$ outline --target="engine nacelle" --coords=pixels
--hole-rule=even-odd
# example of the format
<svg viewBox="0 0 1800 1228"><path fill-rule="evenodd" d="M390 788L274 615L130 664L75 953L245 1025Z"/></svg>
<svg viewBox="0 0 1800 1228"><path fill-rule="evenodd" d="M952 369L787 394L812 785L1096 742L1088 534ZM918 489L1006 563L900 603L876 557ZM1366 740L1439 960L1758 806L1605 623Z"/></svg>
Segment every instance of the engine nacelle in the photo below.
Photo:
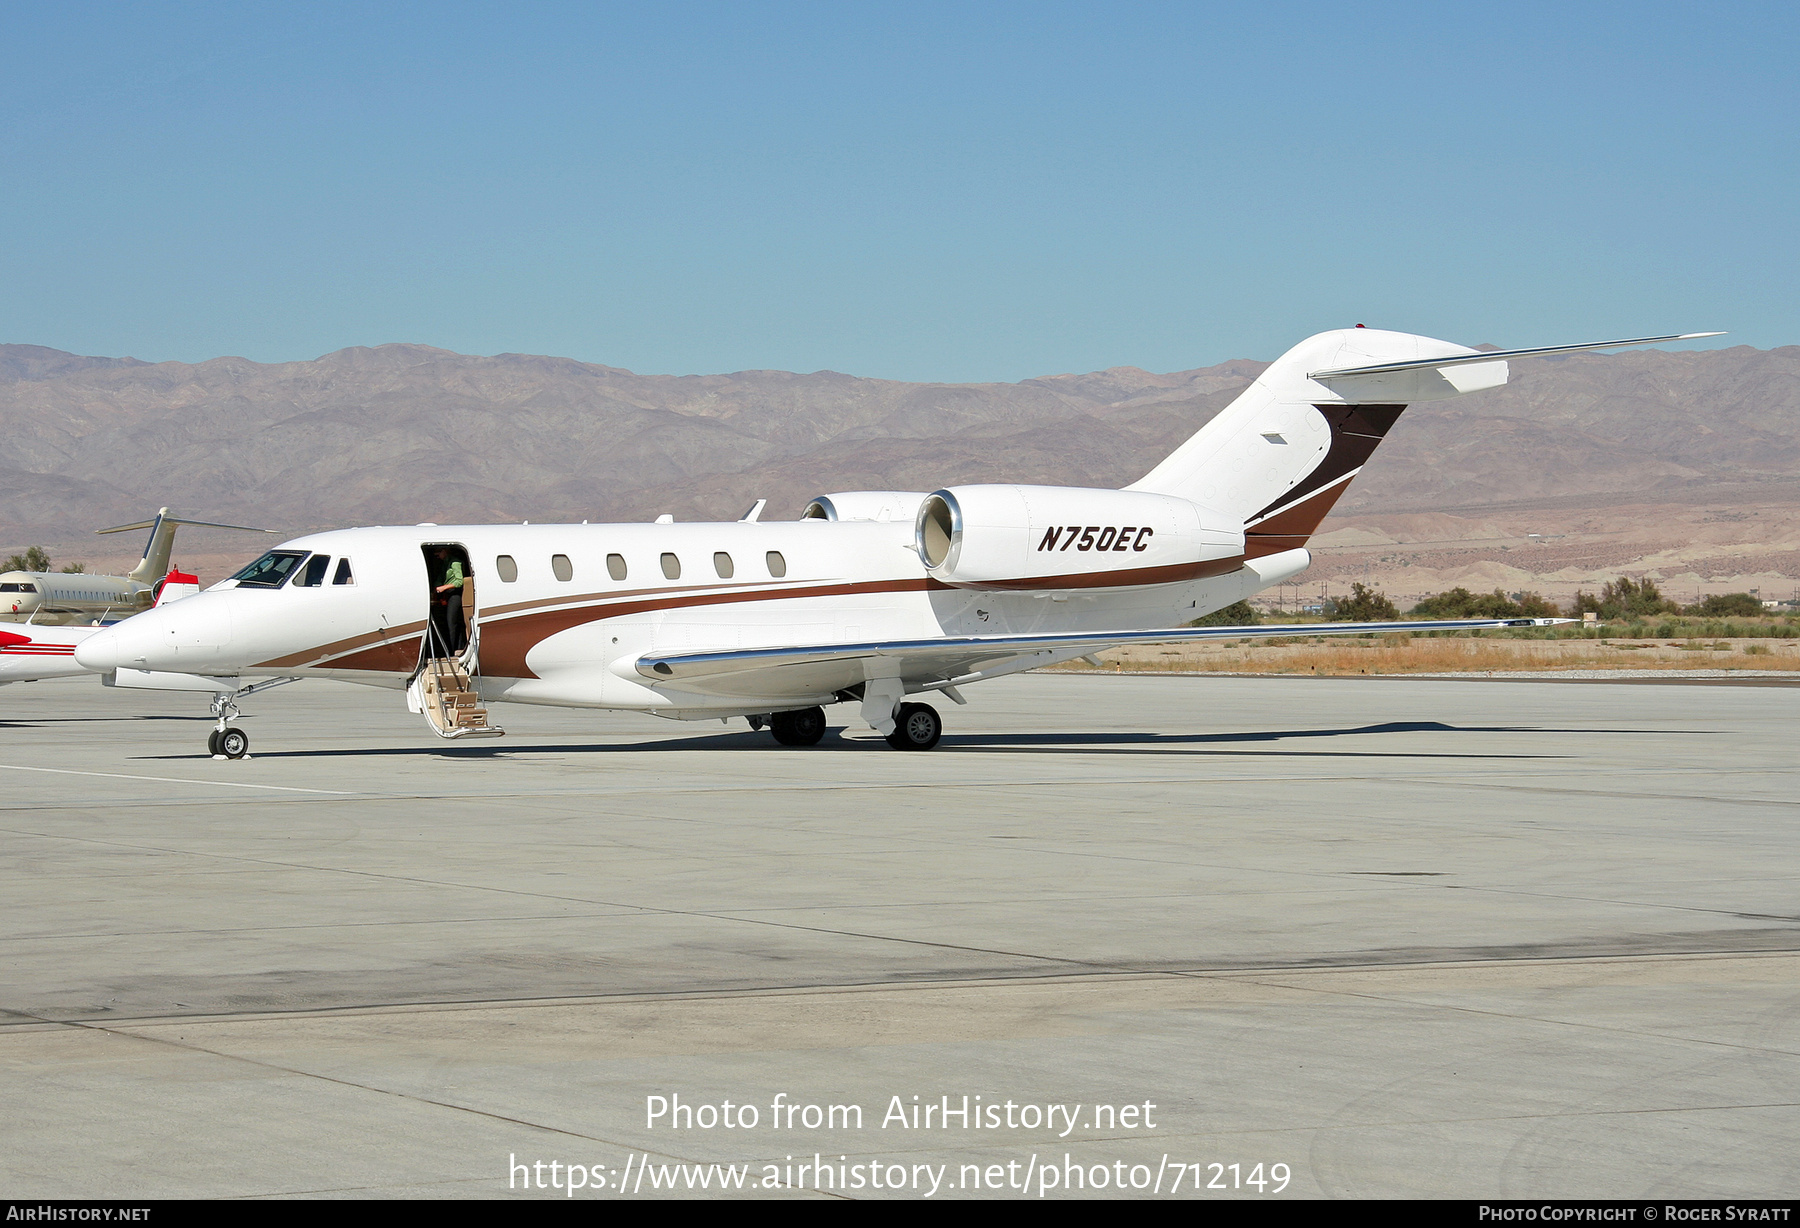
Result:
<svg viewBox="0 0 1800 1228"><path fill-rule="evenodd" d="M818 496L807 505L800 518L833 521L875 521L904 522L913 520L920 505L927 496L924 492L884 491L851 491Z"/></svg>
<svg viewBox="0 0 1800 1228"><path fill-rule="evenodd" d="M1232 572L1244 564L1244 536L1240 525L1220 528L1227 518L1179 497L1143 492L1042 486L974 485L939 490L923 499L915 520L915 545L932 578L954 587L997 590L1077 589L1181 582Z"/></svg>

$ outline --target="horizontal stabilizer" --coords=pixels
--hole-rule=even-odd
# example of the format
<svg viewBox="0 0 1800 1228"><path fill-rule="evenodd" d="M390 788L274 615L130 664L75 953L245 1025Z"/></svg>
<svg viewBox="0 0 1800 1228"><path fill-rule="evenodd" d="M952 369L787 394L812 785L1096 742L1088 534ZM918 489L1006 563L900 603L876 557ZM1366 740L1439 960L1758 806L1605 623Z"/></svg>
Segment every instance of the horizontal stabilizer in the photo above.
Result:
<svg viewBox="0 0 1800 1228"><path fill-rule="evenodd" d="M1403 361L1366 366L1309 372L1308 377L1315 380L1325 380L1478 364L1516 358L1555 355L1721 336L1723 332L1697 333L1501 351L1479 352L1464 355Z"/></svg>
<svg viewBox="0 0 1800 1228"><path fill-rule="evenodd" d="M106 534L154 528L158 523L187 525L197 527L210 527L269 534L275 534L279 531L260 528L199 521L165 515L156 519L97 530L96 534Z"/></svg>

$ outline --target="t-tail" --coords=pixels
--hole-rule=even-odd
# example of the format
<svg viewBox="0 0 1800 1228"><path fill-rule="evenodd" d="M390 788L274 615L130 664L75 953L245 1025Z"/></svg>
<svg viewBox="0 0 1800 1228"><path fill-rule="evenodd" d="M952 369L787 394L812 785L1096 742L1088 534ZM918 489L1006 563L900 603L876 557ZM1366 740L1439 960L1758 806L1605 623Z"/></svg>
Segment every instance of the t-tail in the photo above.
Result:
<svg viewBox="0 0 1800 1228"><path fill-rule="evenodd" d="M130 580L146 585L156 585L169 574L175 527L184 524L200 527L211 527L261 533L275 533L271 530L175 518L165 506L153 520L97 530L101 535L149 528L151 532L141 562L127 575Z"/></svg>
<svg viewBox="0 0 1800 1228"><path fill-rule="evenodd" d="M1485 352L1422 336L1359 327L1317 334L1295 346L1276 361L1226 409L1128 490L1175 495L1243 524L1245 558L1253 559L1304 546L1408 405L1458 396L1506 384L1509 358L1561 354L1717 336L1721 333L1698 333L1504 351Z"/></svg>

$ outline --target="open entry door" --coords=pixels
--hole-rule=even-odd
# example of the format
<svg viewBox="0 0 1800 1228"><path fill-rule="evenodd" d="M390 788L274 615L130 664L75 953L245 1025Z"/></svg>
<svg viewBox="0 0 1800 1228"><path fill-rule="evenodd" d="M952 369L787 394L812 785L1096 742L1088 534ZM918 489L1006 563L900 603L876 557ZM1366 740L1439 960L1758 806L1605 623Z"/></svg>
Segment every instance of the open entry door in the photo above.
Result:
<svg viewBox="0 0 1800 1228"><path fill-rule="evenodd" d="M409 689L409 706L423 713L435 734L446 739L504 736L503 730L490 724L479 694L479 633L476 580L466 548L454 543L428 543L423 546L430 603L419 669Z"/></svg>

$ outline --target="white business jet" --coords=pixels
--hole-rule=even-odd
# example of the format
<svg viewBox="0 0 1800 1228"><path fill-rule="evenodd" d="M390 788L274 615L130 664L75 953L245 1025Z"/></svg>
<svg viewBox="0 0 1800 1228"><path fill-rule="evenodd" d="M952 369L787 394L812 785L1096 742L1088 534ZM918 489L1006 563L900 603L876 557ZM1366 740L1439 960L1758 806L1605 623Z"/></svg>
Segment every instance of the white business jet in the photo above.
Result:
<svg viewBox="0 0 1800 1228"><path fill-rule="evenodd" d="M744 716L786 745L816 744L827 730L823 705L848 702L897 749L931 749L942 732L937 711L908 697L939 691L960 704L965 685L1127 644L1257 636L1536 625L1543 619L1202 628L1180 626L1300 573L1310 562L1305 543L1409 403L1448 398L1505 384L1510 359L1720 335L1709 333L1497 352L1362 327L1314 335L1277 360L1239 398L1142 479L1123 490L979 484L927 492L839 492L814 500L797 523L760 523L760 504L737 523L367 527L309 535L284 544L205 593L92 635L75 649L86 669L331 677L401 689L440 737L498 736L484 705L496 701L632 710L683 720ZM230 757L248 744L234 728Z"/></svg>

